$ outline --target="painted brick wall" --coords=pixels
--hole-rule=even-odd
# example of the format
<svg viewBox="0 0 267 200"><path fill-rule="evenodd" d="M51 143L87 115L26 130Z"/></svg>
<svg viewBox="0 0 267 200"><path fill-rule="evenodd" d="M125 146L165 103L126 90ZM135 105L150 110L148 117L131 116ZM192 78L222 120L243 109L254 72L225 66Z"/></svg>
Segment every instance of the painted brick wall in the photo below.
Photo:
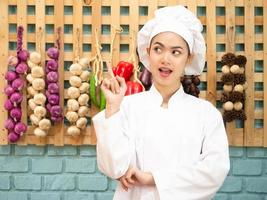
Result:
<svg viewBox="0 0 267 200"><path fill-rule="evenodd" d="M98 171L96 163L96 154L94 146L75 147L71 146L60 147L48 146L44 147L30 146L25 147L21 146L9 145L11 146L0 146L0 200L111 200L117 183L104 176ZM267 149L261 148L240 148L230 147L231 165L231 169L229 175L219 193L216 195L215 200L267 200Z"/></svg>

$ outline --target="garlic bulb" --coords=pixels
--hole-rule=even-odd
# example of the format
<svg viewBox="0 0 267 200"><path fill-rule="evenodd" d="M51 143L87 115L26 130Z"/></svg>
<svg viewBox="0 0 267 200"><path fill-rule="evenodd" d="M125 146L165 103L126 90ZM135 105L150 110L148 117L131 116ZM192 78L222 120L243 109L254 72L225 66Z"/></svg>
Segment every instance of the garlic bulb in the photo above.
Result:
<svg viewBox="0 0 267 200"><path fill-rule="evenodd" d="M238 111L239 111L243 108L243 104L240 102L235 102L234 105L234 109Z"/></svg>
<svg viewBox="0 0 267 200"><path fill-rule="evenodd" d="M70 87L69 89L68 87L67 93L68 97L72 99L76 99L80 96L80 92L78 88L74 87Z"/></svg>
<svg viewBox="0 0 267 200"><path fill-rule="evenodd" d="M33 83L32 82L34 79L31 74L27 74L26 79L29 83Z"/></svg>
<svg viewBox="0 0 267 200"><path fill-rule="evenodd" d="M34 97L33 96L38 93L32 86L28 87L27 88L27 92L30 96Z"/></svg>
<svg viewBox="0 0 267 200"><path fill-rule="evenodd" d="M230 73L230 70L229 66L225 65L222 67L222 73L225 74Z"/></svg>
<svg viewBox="0 0 267 200"><path fill-rule="evenodd" d="M44 79L38 78L34 79L32 82L32 86L35 90L40 91L38 90L43 90L45 87L45 83Z"/></svg>
<svg viewBox="0 0 267 200"><path fill-rule="evenodd" d="M31 110L34 110L36 107L37 106L35 102L34 103L34 98L33 100L32 98L28 100L28 104Z"/></svg>
<svg viewBox="0 0 267 200"><path fill-rule="evenodd" d="M47 134L45 131L39 128L35 128L34 131L34 135L41 137L45 137Z"/></svg>
<svg viewBox="0 0 267 200"><path fill-rule="evenodd" d="M77 63L73 63L70 67L70 71L72 75L74 75L79 76L82 72L82 66L81 65Z"/></svg>
<svg viewBox="0 0 267 200"><path fill-rule="evenodd" d="M69 99L67 102L67 109L70 111L78 111L79 107L79 102L77 100L73 99Z"/></svg>
<svg viewBox="0 0 267 200"><path fill-rule="evenodd" d="M77 76L71 76L69 80L70 85L74 87L78 87L79 88L81 86L82 82L81 78Z"/></svg>
<svg viewBox="0 0 267 200"><path fill-rule="evenodd" d="M37 126L39 124L40 118L39 119L36 115L32 114L30 116L30 120L32 124Z"/></svg>
<svg viewBox="0 0 267 200"><path fill-rule="evenodd" d="M78 99L79 104L82 106L86 106L89 100L89 95L87 94L81 94L79 98Z"/></svg>
<svg viewBox="0 0 267 200"><path fill-rule="evenodd" d="M86 82L83 82L79 88L81 94L82 93L88 93L90 86L90 84Z"/></svg>
<svg viewBox="0 0 267 200"><path fill-rule="evenodd" d="M76 126L81 129L87 128L86 127L87 123L87 119L84 117L79 118L76 122Z"/></svg>
<svg viewBox="0 0 267 200"><path fill-rule="evenodd" d="M90 72L88 71L83 71L80 75L80 77L83 82L87 82L89 80Z"/></svg>
<svg viewBox="0 0 267 200"><path fill-rule="evenodd" d="M230 68L231 73L236 74L238 74L240 70L239 66L237 65L232 65Z"/></svg>
<svg viewBox="0 0 267 200"><path fill-rule="evenodd" d="M228 85L226 84L223 86L223 90L226 92L231 92L233 90L233 86L232 85Z"/></svg>
<svg viewBox="0 0 267 200"><path fill-rule="evenodd" d="M242 85L241 84L237 84L236 86L235 84L234 91L236 91L242 93L244 89Z"/></svg>
<svg viewBox="0 0 267 200"><path fill-rule="evenodd" d="M51 121L49 119L43 118L45 119L40 120L39 124L38 124L40 129L43 130L47 131L48 130L49 130L51 126Z"/></svg>
<svg viewBox="0 0 267 200"><path fill-rule="evenodd" d="M223 106L224 110L229 111L233 110L234 106L232 102L231 101L227 101L227 102L223 104Z"/></svg>
<svg viewBox="0 0 267 200"><path fill-rule="evenodd" d="M73 136L81 135L80 134L80 129L78 127L74 126L70 126L67 130L67 134Z"/></svg>
<svg viewBox="0 0 267 200"><path fill-rule="evenodd" d="M86 106L81 106L78 111L78 115L81 117L86 117L89 113L89 108Z"/></svg>
<svg viewBox="0 0 267 200"><path fill-rule="evenodd" d="M44 76L44 71L41 67L37 66L35 68L34 66L31 70L31 73L33 78L40 78Z"/></svg>
<svg viewBox="0 0 267 200"><path fill-rule="evenodd" d="M66 114L66 117L68 121L72 122L72 123L77 121L79 116L78 116L77 112L72 111L68 111Z"/></svg>
<svg viewBox="0 0 267 200"><path fill-rule="evenodd" d="M82 67L83 71L84 70L89 67L90 61L88 58L81 58L79 61L79 63Z"/></svg>
<svg viewBox="0 0 267 200"><path fill-rule="evenodd" d="M41 118L45 116L46 114L46 109L42 106L37 106L34 110L34 114L39 118Z"/></svg>
<svg viewBox="0 0 267 200"><path fill-rule="evenodd" d="M30 68L34 68L32 67L39 66L37 65L29 60L28 59L27 64L29 67Z"/></svg>
<svg viewBox="0 0 267 200"><path fill-rule="evenodd" d="M46 96L42 93L37 93L39 94L35 94L33 100L34 98L34 103L38 105L44 105L46 101Z"/></svg>
<svg viewBox="0 0 267 200"><path fill-rule="evenodd" d="M36 52L32 52L31 54L30 52L30 61L35 64L39 64L41 61L41 57L40 53Z"/></svg>

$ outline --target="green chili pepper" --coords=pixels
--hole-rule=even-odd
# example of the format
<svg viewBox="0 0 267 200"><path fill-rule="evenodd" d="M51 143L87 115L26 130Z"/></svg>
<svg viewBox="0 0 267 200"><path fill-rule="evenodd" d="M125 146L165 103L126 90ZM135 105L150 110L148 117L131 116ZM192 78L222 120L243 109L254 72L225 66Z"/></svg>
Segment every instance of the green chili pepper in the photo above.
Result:
<svg viewBox="0 0 267 200"><path fill-rule="evenodd" d="M93 72L92 75L90 77L90 87L89 92L90 98L93 104L95 104L97 106L96 91L95 80L95 76Z"/></svg>
<svg viewBox="0 0 267 200"><path fill-rule="evenodd" d="M106 103L106 99L104 94L102 90L100 92L100 111L104 109L105 109Z"/></svg>

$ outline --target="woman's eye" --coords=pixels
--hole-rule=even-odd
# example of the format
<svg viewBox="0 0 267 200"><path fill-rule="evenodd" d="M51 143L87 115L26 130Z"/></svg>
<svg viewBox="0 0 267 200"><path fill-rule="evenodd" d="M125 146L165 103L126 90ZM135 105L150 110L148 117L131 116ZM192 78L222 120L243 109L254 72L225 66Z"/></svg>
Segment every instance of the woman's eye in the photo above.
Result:
<svg viewBox="0 0 267 200"><path fill-rule="evenodd" d="M180 51L176 50L175 50L171 53L174 55L180 55L182 53Z"/></svg>
<svg viewBox="0 0 267 200"><path fill-rule="evenodd" d="M161 53L161 49L159 47L155 47L154 50L156 53Z"/></svg>

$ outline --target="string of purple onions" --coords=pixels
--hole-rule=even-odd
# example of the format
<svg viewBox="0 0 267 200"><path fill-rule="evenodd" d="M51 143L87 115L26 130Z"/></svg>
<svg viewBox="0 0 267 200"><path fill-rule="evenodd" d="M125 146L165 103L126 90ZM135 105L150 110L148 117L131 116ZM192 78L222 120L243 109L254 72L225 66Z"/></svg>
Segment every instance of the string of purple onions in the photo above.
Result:
<svg viewBox="0 0 267 200"><path fill-rule="evenodd" d="M7 99L4 104L4 108L8 111L8 119L5 121L4 126L8 132L8 138L9 142L17 142L22 135L27 132L27 126L21 121L22 117L22 112L21 103L23 100L23 87L25 86L24 81L23 75L26 75L28 69L27 60L29 56L28 50L22 49L22 43L23 27L19 25L17 35L17 56L9 56L8 61L9 68L5 75L5 79L7 80L7 85L4 90L5 94L7 95Z"/></svg>
<svg viewBox="0 0 267 200"><path fill-rule="evenodd" d="M46 96L47 98L46 107L50 114L51 120L54 122L61 122L63 119L63 110L60 106L60 101L59 80L58 66L59 52L60 46L59 44L60 28L58 28L58 39L57 39L54 47L50 47L47 51L47 55L51 59L47 61L45 69L46 73Z"/></svg>

